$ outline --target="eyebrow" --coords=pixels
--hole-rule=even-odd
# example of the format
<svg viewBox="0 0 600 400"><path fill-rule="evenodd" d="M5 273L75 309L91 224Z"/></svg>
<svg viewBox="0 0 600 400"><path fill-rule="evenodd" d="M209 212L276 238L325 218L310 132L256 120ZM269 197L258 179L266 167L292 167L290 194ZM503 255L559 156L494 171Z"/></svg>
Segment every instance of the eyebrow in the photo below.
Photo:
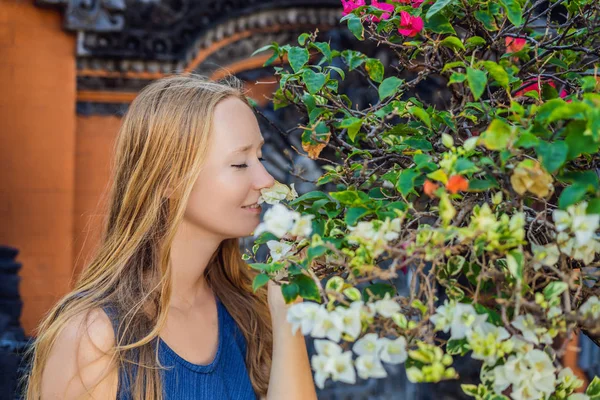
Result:
<svg viewBox="0 0 600 400"><path fill-rule="evenodd" d="M253 146L252 144L241 147L233 152L234 153L242 153L247 151L251 149ZM259 147L261 147L265 142L263 138L259 144L258 148Z"/></svg>

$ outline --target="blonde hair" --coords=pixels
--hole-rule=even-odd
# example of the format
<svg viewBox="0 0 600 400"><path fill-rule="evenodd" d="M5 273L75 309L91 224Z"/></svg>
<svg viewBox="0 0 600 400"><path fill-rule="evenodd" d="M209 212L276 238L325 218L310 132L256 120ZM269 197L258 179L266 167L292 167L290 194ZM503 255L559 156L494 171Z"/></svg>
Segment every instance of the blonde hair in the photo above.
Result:
<svg viewBox="0 0 600 400"><path fill-rule="evenodd" d="M231 96L236 97L248 104L239 81L213 82L192 74L172 76L154 81L142 90L131 104L123 120L115 145L114 173L103 236L97 252L80 275L74 289L60 300L39 326L36 340L32 348L33 364L28 378L26 398L31 400L40 398L42 372L56 338L71 318L83 312L88 313L93 309L110 307L115 310L119 322L112 356L118 361L114 368L123 369L129 377L133 400L158 400L163 398L160 370L154 343L164 325L171 291L170 269L170 250L175 233L183 218L186 205L207 153L214 110L219 101ZM248 343L246 361L251 382L257 395L266 395L272 356L272 332L265 288L253 294L251 272L241 257L238 239L227 239L222 242L205 271L207 281L239 326Z"/></svg>

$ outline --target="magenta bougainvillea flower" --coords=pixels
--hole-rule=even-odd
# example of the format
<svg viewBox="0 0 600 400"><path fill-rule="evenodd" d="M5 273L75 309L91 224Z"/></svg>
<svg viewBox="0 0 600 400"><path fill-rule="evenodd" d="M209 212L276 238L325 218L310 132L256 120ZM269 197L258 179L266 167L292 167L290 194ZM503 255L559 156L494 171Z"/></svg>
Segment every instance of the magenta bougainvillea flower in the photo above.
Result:
<svg viewBox="0 0 600 400"><path fill-rule="evenodd" d="M379 21L388 19L393 12L394 10L394 5L386 3L380 3L376 0L372 0L372 1L371 5L381 10L386 11L381 16L381 17L374 16L370 16L371 20L374 22L379 22Z"/></svg>
<svg viewBox="0 0 600 400"><path fill-rule="evenodd" d="M401 34L408 37L413 37L417 35L422 30L424 25L423 21L421 17L415 17L404 11L401 11L400 16L401 18L400 23L400 27L397 31Z"/></svg>
<svg viewBox="0 0 600 400"><path fill-rule="evenodd" d="M366 4L364 0L341 0L343 7L343 15L345 15L349 14L355 9Z"/></svg>
<svg viewBox="0 0 600 400"><path fill-rule="evenodd" d="M541 96L541 84L539 85L538 86L538 82L534 80L533 83L530 84L526 86L522 89L515 93L515 96L521 96L528 92L533 91L537 91L540 96ZM565 98L568 94L568 92L564 89L563 88L559 94L560 98ZM545 81L547 82L542 82L542 84L548 84L550 86L554 88L556 88L555 82L551 81Z"/></svg>

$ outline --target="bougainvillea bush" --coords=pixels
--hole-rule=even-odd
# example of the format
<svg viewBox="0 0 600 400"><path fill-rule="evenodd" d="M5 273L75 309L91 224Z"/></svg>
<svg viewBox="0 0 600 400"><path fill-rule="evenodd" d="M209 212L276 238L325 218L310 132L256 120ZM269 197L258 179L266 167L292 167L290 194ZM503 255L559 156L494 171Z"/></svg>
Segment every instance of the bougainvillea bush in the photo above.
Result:
<svg viewBox="0 0 600 400"><path fill-rule="evenodd" d="M329 379L353 384L360 378L386 378L385 364L405 364L408 380L421 383L461 378L453 367L453 356L466 355L481 362L480 383L462 385L464 392L478 399L600 399L600 380L596 377L585 386L561 361L570 339L582 331L598 343L600 332L600 235L599 147L600 143L600 3L594 0L494 0L380 1L348 0L341 3L341 22L359 39L388 50L394 57L386 68L380 60L349 49L331 49L328 43L318 41L318 32L302 34L295 45L272 44L257 51L272 51L267 66L279 59L281 65L273 67L281 85L273 97L274 108L295 107L308 117L301 127L303 149L309 158L321 160L322 150L330 147L336 155L323 161L325 171L315 184L321 189L298 196L293 187L280 184L263 192L261 201L271 204L257 230L255 249L244 257L250 261L263 243L271 250L268 259L250 264L256 271L255 290L273 279L280 285L286 300L305 299L290 306L288 318L296 331L316 338L312 364L317 385L323 387ZM361 110L338 88L349 75L371 87L376 101ZM445 81L439 102L428 104L418 96L418 86L434 79ZM411 286L408 296L400 296L390 281L406 273Z"/></svg>

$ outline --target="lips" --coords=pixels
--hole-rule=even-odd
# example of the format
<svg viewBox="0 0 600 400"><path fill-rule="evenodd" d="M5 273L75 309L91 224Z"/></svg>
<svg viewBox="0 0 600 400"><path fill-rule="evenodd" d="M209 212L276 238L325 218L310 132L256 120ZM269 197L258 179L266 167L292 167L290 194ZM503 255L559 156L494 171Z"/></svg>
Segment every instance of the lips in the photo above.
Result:
<svg viewBox="0 0 600 400"><path fill-rule="evenodd" d="M261 208L261 207L258 203L254 203L246 206L241 207L243 208L253 210L251 209L255 209L257 210Z"/></svg>

